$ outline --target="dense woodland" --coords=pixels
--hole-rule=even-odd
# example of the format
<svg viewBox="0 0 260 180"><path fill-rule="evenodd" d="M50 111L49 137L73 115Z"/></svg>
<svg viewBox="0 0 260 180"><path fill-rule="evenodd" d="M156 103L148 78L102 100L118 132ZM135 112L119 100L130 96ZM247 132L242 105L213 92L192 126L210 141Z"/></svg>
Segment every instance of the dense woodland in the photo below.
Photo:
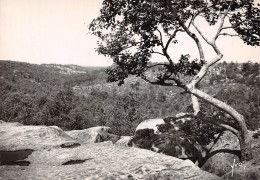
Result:
<svg viewBox="0 0 260 180"><path fill-rule="evenodd" d="M132 135L138 123L149 118L164 118L173 116L181 112L191 111L191 104L190 95L182 92L182 90L175 87L164 87L149 84L136 77L129 77L121 87L116 83L106 83L107 77L105 72L105 68L82 67L73 65L61 65L49 64L37 65L25 63L9 61L0 61L0 119L6 121L19 122L30 125L56 125L65 130L82 129L100 125L110 126L114 132L119 135ZM229 63L223 62L216 65L207 75L201 88L208 93L229 104L245 116L248 128L252 130L260 128L260 73L260 64L250 62L242 63ZM229 118L222 112L212 107L201 102L204 113L211 118Z"/></svg>

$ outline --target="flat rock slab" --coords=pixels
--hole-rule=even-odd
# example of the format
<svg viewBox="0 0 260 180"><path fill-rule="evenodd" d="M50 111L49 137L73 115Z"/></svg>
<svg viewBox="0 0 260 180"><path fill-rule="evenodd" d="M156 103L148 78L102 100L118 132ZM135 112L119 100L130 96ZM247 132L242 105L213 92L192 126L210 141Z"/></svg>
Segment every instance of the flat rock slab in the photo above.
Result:
<svg viewBox="0 0 260 180"><path fill-rule="evenodd" d="M46 126L25 126L21 124L17 123L3 123L1 124L0 125L0 151L11 151L29 149L35 150L39 150L47 148L58 147L62 145L65 147L68 146L73 146L73 144L79 144L77 141L68 135L60 129L55 128Z"/></svg>
<svg viewBox="0 0 260 180"><path fill-rule="evenodd" d="M35 151L25 160L31 163L29 166L0 166L0 179L20 179L18 180L27 179L39 180L77 179L134 179L172 179L176 180L181 179L200 180L204 179L215 180L220 179L219 177L201 170L190 161L188 160L185 161L172 157L142 149L116 146L111 143L113 142L103 142L105 143L87 144L73 148L59 148L47 149Z"/></svg>

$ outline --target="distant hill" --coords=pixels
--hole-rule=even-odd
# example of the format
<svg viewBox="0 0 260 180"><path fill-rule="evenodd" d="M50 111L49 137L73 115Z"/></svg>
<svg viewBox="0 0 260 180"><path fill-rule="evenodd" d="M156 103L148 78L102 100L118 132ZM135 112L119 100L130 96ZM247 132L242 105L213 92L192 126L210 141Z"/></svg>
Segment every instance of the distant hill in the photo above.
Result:
<svg viewBox="0 0 260 180"><path fill-rule="evenodd" d="M78 85L82 83L87 84L91 84L105 82L106 76L104 72L104 68L100 67L83 67L75 65L65 65L47 64L39 65L26 63L22 62L6 61L0 61L0 72L1 96L5 94L6 90L11 91L21 91L27 93L32 93L36 91L50 92L54 90L60 89L61 87Z"/></svg>
<svg viewBox="0 0 260 180"><path fill-rule="evenodd" d="M58 125L65 129L80 129L100 125L105 125L115 128L115 133L124 135L131 134L137 124L141 121L148 118L162 118L172 116L176 113L190 111L191 107L190 95L184 93L180 88L174 87L164 87L152 85L134 76L127 78L122 86L118 86L118 82L106 83L107 75L104 67L83 67L75 65L68 65L46 64L39 65L12 61L0 61L0 119L7 121L18 121L24 124L33 124ZM230 104L245 116L247 120L247 124L250 129L254 129L260 126L260 81L259 64L250 62L241 64L239 63L220 63L213 67L200 84L200 88L209 94ZM210 112L216 111L214 108L205 106L204 111Z"/></svg>

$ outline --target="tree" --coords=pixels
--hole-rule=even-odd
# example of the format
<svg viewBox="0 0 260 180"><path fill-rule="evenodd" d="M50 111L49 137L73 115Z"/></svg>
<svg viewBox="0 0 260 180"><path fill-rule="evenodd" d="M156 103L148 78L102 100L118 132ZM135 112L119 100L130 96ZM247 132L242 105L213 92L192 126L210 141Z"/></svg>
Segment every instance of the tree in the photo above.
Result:
<svg viewBox="0 0 260 180"><path fill-rule="evenodd" d="M97 52L113 59L114 65L107 69L108 77L108 81L119 81L119 85L124 84L124 79L131 75L135 75L152 84L156 84L164 86L176 86L182 88L185 93L191 94L194 112L191 116L203 116L199 106L198 98L216 107L230 115L235 120L234 124L224 122L219 119L218 121L207 119L212 123L214 123L234 133L238 138L240 142L242 160L248 160L252 158L251 149L247 129L243 115L242 115L229 105L204 92L199 88L199 84L211 67L222 59L223 55L220 50L216 42L220 36L228 37L238 36L247 44L253 46L259 46L260 42L259 33L259 17L260 11L251 0L229 0L223 1L209 0L210 1L197 0L104 0L100 16L93 20L90 25L90 29L94 35L99 37ZM189 54L183 54L178 61L171 58L169 51L171 43L178 44L178 33L182 33L186 35L194 41L199 53L199 59L195 59L191 60ZM200 28L198 22L199 19L203 19L211 26L216 28L215 35L211 38L207 37ZM205 59L204 50L201 41L205 41L207 45L213 49L216 55L211 59ZM165 62L161 63L151 63L151 55L158 54L165 58ZM152 71L156 72L155 75L151 75Z"/></svg>
<svg viewBox="0 0 260 180"><path fill-rule="evenodd" d="M27 94L20 93L14 92L16 93L10 93L8 97L2 102L0 104L0 118L7 122L10 121L14 121L21 122L27 124L30 122L30 119L33 114L33 98L31 95Z"/></svg>
<svg viewBox="0 0 260 180"><path fill-rule="evenodd" d="M140 122L141 117L140 114L140 109L141 103L138 98L136 94L130 92L129 94L121 95L117 95L114 102L113 109L111 112L110 116L112 116L112 118L108 124L110 126L111 126L115 134L122 135L128 135L132 134L135 130L135 128Z"/></svg>
<svg viewBox="0 0 260 180"><path fill-rule="evenodd" d="M250 62L243 63L242 68L242 72L244 76L255 75L256 77L259 73L259 65L258 63L254 63L253 65L253 63L249 61Z"/></svg>

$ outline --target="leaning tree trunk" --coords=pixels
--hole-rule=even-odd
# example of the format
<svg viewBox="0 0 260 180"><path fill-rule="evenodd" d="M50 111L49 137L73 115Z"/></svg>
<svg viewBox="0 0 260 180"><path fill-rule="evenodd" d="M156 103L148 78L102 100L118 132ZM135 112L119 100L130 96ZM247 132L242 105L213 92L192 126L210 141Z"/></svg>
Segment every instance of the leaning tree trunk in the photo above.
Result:
<svg viewBox="0 0 260 180"><path fill-rule="evenodd" d="M238 137L240 145L241 153L241 157L242 161L245 160L249 160L253 158L252 155L250 139L248 133L247 127L243 116L239 113L233 108L227 104L215 98L200 90L196 88L193 88L189 89L191 94L205 101L222 110L227 113L237 122L238 128L232 127L226 124L221 123L217 124L229 130L232 132ZM193 101L195 101L194 98Z"/></svg>
<svg viewBox="0 0 260 180"><path fill-rule="evenodd" d="M225 103L203 92L196 88L196 87L206 74L208 71L209 67L213 65L222 59L223 55L220 51L216 44L216 41L219 36L224 24L225 19L227 16L231 6L231 3L228 8L220 18L220 23L217 31L213 39L211 40L206 37L194 23L194 18L191 19L191 23L197 31L201 37L205 40L205 42L213 48L217 55L217 56L207 63L205 60L203 49L199 39L196 34L192 33L178 15L176 9L172 5L170 0L165 0L167 7L173 16L172 20L174 21L176 20L186 33L193 39L197 46L199 51L200 59L204 64L199 72L193 79L189 84L183 86L186 91L192 94L192 99L194 110L194 116L199 112L199 105L195 98L193 95L203 100L204 100L227 113L237 122L238 128L229 126L230 125L223 123L219 125L227 129L232 131L238 137L240 144L241 154L242 160L248 160L252 159L250 141L247 129L245 122L244 117L240 114L233 108Z"/></svg>

